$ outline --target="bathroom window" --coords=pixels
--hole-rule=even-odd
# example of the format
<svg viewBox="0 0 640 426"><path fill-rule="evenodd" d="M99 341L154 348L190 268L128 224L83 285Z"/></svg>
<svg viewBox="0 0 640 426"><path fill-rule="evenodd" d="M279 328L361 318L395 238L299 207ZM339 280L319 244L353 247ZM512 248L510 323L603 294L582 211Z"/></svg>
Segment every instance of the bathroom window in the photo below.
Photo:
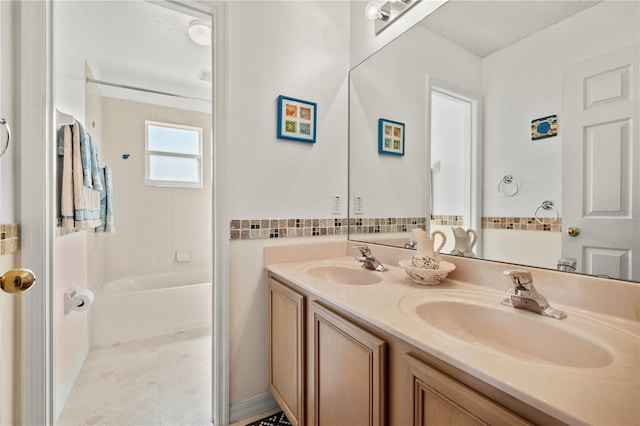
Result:
<svg viewBox="0 0 640 426"><path fill-rule="evenodd" d="M146 127L146 184L153 186L162 186L202 188L202 129L200 128L149 121L145 121Z"/></svg>

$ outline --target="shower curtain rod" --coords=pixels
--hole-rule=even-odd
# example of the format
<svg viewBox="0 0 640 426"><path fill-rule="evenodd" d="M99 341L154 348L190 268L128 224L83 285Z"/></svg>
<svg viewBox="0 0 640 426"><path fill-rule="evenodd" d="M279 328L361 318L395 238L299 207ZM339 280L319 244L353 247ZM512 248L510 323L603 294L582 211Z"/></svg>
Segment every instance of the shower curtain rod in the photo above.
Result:
<svg viewBox="0 0 640 426"><path fill-rule="evenodd" d="M211 100L202 98L192 97L185 96L167 92L159 91L121 84L109 82L104 81L86 77L86 83L92 83L109 86L126 89L133 90L150 93L163 95L185 99L192 100L202 101L206 102L211 103Z"/></svg>

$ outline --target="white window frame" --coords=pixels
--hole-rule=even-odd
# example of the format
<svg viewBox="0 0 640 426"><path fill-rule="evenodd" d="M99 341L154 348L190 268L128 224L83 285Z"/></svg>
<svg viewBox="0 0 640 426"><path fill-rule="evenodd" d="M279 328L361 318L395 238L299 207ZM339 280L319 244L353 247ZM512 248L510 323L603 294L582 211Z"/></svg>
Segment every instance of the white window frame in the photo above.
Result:
<svg viewBox="0 0 640 426"><path fill-rule="evenodd" d="M203 188L202 143L202 128L197 127L145 120L145 185L150 186L172 187L199 188ZM186 130L195 131L199 134L198 143L198 154L190 154L153 150L149 150L149 125L154 126L172 128ZM198 182L191 182L168 180L154 180L150 178L150 155L179 158L197 159L198 164Z"/></svg>

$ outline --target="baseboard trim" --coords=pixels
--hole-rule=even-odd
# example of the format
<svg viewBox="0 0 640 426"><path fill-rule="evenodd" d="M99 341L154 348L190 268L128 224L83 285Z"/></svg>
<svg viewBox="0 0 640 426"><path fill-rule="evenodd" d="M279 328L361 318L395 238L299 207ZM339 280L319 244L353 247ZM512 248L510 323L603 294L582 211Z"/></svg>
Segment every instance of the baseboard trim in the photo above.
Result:
<svg viewBox="0 0 640 426"><path fill-rule="evenodd" d="M277 402L271 394L267 392L262 394L230 405L230 422L233 423L244 419L249 418L278 407Z"/></svg>

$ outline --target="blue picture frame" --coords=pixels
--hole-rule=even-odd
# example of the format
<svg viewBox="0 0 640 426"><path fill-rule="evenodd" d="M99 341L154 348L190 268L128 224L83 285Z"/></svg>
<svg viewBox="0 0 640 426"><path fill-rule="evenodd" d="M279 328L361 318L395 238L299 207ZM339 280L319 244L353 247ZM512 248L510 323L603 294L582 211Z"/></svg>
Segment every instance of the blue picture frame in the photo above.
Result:
<svg viewBox="0 0 640 426"><path fill-rule="evenodd" d="M277 129L277 138L310 143L316 143L317 104L316 103L290 97L281 95L277 99L278 116Z"/></svg>
<svg viewBox="0 0 640 426"><path fill-rule="evenodd" d="M378 121L378 153L383 154L401 156L405 156L405 124L403 123L391 120L380 118Z"/></svg>

